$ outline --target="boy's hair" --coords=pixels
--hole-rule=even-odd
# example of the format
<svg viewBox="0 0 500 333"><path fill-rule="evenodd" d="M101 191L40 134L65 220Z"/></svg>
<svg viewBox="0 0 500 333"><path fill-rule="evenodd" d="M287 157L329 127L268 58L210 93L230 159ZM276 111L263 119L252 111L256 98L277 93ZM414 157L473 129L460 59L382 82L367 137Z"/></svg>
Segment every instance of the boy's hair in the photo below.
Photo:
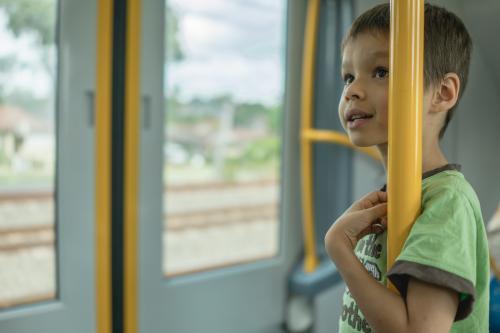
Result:
<svg viewBox="0 0 500 333"><path fill-rule="evenodd" d="M439 138L442 138L455 109L466 87L472 49L472 40L462 20L452 13L443 8L426 3L424 18L424 83L426 90L431 83L440 83L446 74L452 72L457 74L461 82L457 103L447 113L444 124L439 134ZM372 32L390 34L390 4L382 4L376 6L360 15L353 23L342 43L342 51L348 42L364 32Z"/></svg>

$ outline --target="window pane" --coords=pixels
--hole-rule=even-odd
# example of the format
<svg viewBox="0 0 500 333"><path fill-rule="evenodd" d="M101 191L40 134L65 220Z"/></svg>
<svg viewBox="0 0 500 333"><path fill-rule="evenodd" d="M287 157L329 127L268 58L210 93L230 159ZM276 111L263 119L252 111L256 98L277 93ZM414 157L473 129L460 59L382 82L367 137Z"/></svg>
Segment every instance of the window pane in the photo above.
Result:
<svg viewBox="0 0 500 333"><path fill-rule="evenodd" d="M55 129L55 108L54 104L56 72L56 57L55 34L57 0L1 0L0 5L0 88L0 304L0 309L16 305L54 298L56 288L54 234L54 197L56 146Z"/></svg>
<svg viewBox="0 0 500 333"><path fill-rule="evenodd" d="M262 0L212 0L206 1L184 0L172 0L167 3L167 30L165 74L166 100L166 116L164 154L165 216L164 245L164 273L169 276L183 274L272 257L276 255L279 247L279 228L278 217L280 173L282 106L284 87L284 36L285 2Z"/></svg>

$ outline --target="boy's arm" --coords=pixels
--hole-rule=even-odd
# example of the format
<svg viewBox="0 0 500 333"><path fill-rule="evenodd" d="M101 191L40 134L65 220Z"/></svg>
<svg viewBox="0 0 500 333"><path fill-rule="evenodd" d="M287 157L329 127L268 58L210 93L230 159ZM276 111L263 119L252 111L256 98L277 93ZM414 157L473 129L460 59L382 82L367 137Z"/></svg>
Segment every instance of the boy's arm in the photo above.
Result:
<svg viewBox="0 0 500 333"><path fill-rule="evenodd" d="M386 225L386 205L387 195L383 192L374 192L367 195L352 205L332 226L325 236L325 243L328 254L335 263L348 288L368 322L375 332L383 333L402 332L414 333L421 332L449 332L454 320L458 306L458 293L449 289L436 286L411 278L408 283L406 302L401 296L390 291L374 279L357 258L354 251L357 241L373 230L373 221L382 218L382 224Z"/></svg>
<svg viewBox="0 0 500 333"><path fill-rule="evenodd" d="M332 241L337 240L337 245L332 250L332 259L335 263L351 294L370 325L375 332L385 333L400 332L414 333L423 332L449 332L453 323L458 306L458 293L449 289L440 287L411 278L409 282L406 302L401 296L390 291L374 279L357 258L350 246L343 246L340 238L333 237Z"/></svg>

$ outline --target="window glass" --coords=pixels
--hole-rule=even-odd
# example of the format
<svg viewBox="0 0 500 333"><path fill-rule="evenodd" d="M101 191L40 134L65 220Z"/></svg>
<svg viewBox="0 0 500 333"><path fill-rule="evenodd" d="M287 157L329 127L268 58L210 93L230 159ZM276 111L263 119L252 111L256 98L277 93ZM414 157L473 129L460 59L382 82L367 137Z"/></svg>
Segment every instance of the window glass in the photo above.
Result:
<svg viewBox="0 0 500 333"><path fill-rule="evenodd" d="M57 0L0 0L0 205L0 309L22 304L54 298L56 288L55 249L54 240L55 210L54 193L56 150L55 119L56 53L55 37Z"/></svg>
<svg viewBox="0 0 500 333"><path fill-rule="evenodd" d="M164 273L168 276L190 273L273 257L279 249L279 223L278 216L279 198L282 115L284 87L284 46L285 2L262 0L204 0L171 0L167 2L165 81L166 114L164 152Z"/></svg>

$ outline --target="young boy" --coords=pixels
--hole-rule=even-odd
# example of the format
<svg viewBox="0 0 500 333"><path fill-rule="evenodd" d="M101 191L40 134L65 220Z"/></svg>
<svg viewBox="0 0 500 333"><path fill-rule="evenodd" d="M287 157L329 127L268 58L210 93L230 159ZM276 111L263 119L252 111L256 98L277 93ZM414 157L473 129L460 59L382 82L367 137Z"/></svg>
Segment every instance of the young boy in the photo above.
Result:
<svg viewBox="0 0 500 333"><path fill-rule="evenodd" d="M474 191L459 170L459 165L449 164L438 143L466 86L472 43L463 22L453 14L442 8L425 4L425 51L422 155L423 159L422 209L393 267L386 267L386 197L385 188L367 195L352 205L331 227L325 237L325 247L348 287L343 298L343 310L339 323L339 332L371 332L386 333L423 332L427 333L452 332L482 333L488 331L489 293L489 255L486 235L478 200ZM386 166L388 149L388 106L390 9L388 3L370 9L355 20L343 43L342 75L345 85L339 106L340 119L352 142L359 146L377 146ZM400 295L386 289L387 278L395 285Z"/></svg>

